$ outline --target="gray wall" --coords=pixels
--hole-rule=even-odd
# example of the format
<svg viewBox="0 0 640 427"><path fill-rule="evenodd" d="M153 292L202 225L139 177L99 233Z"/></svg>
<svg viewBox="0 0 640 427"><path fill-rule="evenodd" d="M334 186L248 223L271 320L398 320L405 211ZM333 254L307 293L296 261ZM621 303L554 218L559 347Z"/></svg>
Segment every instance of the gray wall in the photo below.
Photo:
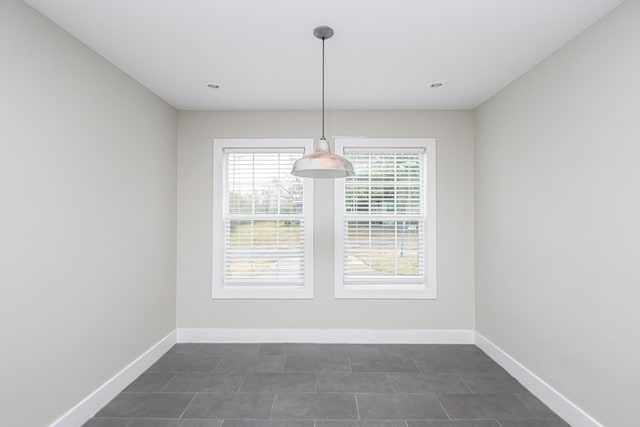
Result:
<svg viewBox="0 0 640 427"><path fill-rule="evenodd" d="M475 205L477 330L608 427L638 426L637 407L640 394L640 263L638 255L640 248L640 1L628 1L479 108L476 113L475 152Z"/></svg>
<svg viewBox="0 0 640 427"><path fill-rule="evenodd" d="M175 328L176 125L175 110L19 0L0 1L0 282L2 290L0 313L1 349L0 353L2 426L45 426L55 420Z"/></svg>
<svg viewBox="0 0 640 427"><path fill-rule="evenodd" d="M315 296L314 300L211 300L211 279L212 143L214 138L233 137L317 137L320 130L320 113L311 111L247 112L190 112L180 111L178 117L178 326L184 328L406 328L412 329L431 328L473 329L474 325L472 167L473 154L472 147L473 128L472 113L467 111L347 111L331 111L328 116L328 135L383 137L434 137L438 139L437 178L438 254L438 300L334 300L333 295L333 233L334 193L332 180L314 180Z"/></svg>

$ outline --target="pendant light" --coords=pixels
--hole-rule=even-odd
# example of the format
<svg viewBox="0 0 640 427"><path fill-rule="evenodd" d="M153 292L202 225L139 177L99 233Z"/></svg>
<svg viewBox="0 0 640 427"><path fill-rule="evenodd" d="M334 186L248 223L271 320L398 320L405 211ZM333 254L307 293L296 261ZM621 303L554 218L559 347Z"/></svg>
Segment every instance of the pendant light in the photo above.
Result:
<svg viewBox="0 0 640 427"><path fill-rule="evenodd" d="M312 178L342 178L355 175L351 162L343 157L331 152L329 144L325 137L325 79L324 75L325 71L325 40L331 38L334 33L333 29L327 26L321 26L314 29L314 36L322 40L322 136L317 142L315 146L315 152L306 155L296 161L293 166L291 174L296 176Z"/></svg>

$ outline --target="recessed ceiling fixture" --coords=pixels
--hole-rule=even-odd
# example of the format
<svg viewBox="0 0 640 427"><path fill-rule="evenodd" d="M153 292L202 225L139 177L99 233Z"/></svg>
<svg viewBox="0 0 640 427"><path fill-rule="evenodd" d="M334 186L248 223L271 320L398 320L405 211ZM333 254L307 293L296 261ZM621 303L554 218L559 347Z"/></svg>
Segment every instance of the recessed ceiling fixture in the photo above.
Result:
<svg viewBox="0 0 640 427"><path fill-rule="evenodd" d="M220 87L220 85L212 82L205 82L204 85L209 88L212 89L219 89Z"/></svg>
<svg viewBox="0 0 640 427"><path fill-rule="evenodd" d="M430 84L430 87L433 88L438 88L443 86L445 84L441 82L434 82Z"/></svg>
<svg viewBox="0 0 640 427"><path fill-rule="evenodd" d="M322 136L317 142L315 146L315 152L306 155L296 161L293 166L291 173L296 176L315 178L342 178L355 175L351 162L343 157L331 152L329 144L325 137L325 90L325 40L331 38L334 33L333 29L327 26L316 27L313 32L314 36L322 40Z"/></svg>

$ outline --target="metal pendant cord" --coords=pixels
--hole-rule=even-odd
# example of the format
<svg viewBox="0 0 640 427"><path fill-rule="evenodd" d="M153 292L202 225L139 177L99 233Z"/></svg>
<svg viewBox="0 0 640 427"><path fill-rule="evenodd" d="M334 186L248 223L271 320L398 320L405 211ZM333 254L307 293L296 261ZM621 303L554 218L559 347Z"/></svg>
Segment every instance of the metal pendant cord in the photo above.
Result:
<svg viewBox="0 0 640 427"><path fill-rule="evenodd" d="M325 39L323 36L322 41L322 139L326 139L325 136Z"/></svg>

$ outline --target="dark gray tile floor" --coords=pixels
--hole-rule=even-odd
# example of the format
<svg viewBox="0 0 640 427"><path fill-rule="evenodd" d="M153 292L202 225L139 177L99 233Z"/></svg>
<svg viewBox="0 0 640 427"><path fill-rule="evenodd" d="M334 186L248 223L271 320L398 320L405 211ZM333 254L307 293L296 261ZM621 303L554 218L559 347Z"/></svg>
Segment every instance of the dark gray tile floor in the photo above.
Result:
<svg viewBox="0 0 640 427"><path fill-rule="evenodd" d="M86 423L85 427L564 427L569 426L477 347L470 345L379 345L329 344L178 344Z"/></svg>

